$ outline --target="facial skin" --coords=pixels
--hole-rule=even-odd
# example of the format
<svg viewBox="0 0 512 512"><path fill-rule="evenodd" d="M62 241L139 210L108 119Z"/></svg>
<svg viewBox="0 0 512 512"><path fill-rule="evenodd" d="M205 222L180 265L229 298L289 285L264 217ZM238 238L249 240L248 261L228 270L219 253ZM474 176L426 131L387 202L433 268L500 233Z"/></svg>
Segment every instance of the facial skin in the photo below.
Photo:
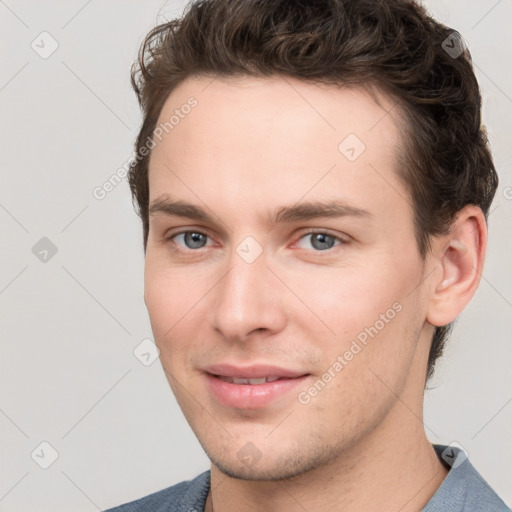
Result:
<svg viewBox="0 0 512 512"><path fill-rule="evenodd" d="M184 415L212 462L212 494L215 510L340 510L387 509L420 510L447 475L425 437L422 409L427 357L434 326L453 321L475 291L479 281L473 269L481 269L485 247L485 225L479 209L465 209L450 236L434 241L432 254L424 261L419 254L414 235L413 213L409 194L397 177L395 156L400 144L400 130L389 99L379 94L379 104L363 89L345 89L307 84L288 78L230 78L192 77L171 93L159 117L163 123L193 95L199 104L152 149L149 175L151 214L145 266L145 299L163 368ZM263 407L237 408L220 403L209 388L205 368L222 362L239 368L260 364L274 365L308 375L296 388ZM333 201L366 213L271 222L274 211L304 203ZM156 206L165 201L184 201L204 210L211 220L169 215ZM367 147L357 159L350 162L337 146L350 134L355 134ZM360 334L373 325L378 331L349 361L344 355ZM245 237L254 238L250 251L259 245L263 252L250 264L241 257ZM307 392L331 368L331 379L319 392ZM341 370L333 369L339 355L345 362ZM182 231L205 234L186 238Z"/></svg>

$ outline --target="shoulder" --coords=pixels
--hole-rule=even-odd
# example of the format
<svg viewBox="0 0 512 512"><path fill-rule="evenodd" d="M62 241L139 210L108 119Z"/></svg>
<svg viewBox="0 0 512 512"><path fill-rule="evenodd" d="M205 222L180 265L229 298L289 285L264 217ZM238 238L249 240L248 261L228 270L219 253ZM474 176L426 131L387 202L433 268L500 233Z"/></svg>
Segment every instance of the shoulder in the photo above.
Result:
<svg viewBox="0 0 512 512"><path fill-rule="evenodd" d="M442 484L422 512L507 512L511 510L500 498L473 466L468 459L466 453L459 448L448 446L434 445L437 454L450 468L449 472Z"/></svg>
<svg viewBox="0 0 512 512"><path fill-rule="evenodd" d="M147 496L125 504L107 510L104 512L203 512L210 485L210 472L206 471L192 480L182 482Z"/></svg>

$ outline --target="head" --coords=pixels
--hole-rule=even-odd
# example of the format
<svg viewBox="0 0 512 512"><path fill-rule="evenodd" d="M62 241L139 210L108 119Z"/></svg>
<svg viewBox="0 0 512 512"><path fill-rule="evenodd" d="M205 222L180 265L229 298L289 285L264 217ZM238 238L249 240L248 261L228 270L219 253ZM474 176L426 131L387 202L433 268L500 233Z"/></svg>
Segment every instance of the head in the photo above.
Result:
<svg viewBox="0 0 512 512"><path fill-rule="evenodd" d="M144 114L128 179L142 223L146 255L145 298L164 369L186 417L210 457L229 474L258 478L277 477L288 467L302 472L355 443L384 420L402 392L423 387L441 353L450 325L475 292L485 250L485 221L498 181L480 118L481 101L468 50L447 53L446 41L461 44L455 31L432 20L418 3L403 0L298 2L230 0L211 0L192 3L183 17L155 28L146 38L131 78ZM302 375L293 388L297 400L290 404L288 394L264 407L238 407L219 401L209 379L220 362L242 366L273 364ZM293 412L297 428L293 436L286 427L271 431L281 417ZM263 459L253 466L242 463L244 450L255 450Z"/></svg>

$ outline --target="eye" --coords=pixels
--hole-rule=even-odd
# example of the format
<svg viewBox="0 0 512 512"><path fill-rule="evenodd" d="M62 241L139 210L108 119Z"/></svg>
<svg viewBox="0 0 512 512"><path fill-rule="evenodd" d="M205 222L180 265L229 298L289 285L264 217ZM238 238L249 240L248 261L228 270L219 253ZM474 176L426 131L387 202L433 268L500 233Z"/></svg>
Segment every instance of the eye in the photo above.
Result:
<svg viewBox="0 0 512 512"><path fill-rule="evenodd" d="M178 233L168 237L168 239L176 243L177 240L182 242L178 242L177 241L178 245L184 246L188 249L198 249L203 248L206 244L208 237L208 235L198 231L183 231L185 232Z"/></svg>
<svg viewBox="0 0 512 512"><path fill-rule="evenodd" d="M335 236L328 233L315 231L307 233L302 236L299 241L305 240L309 239L310 243L310 247L304 247L302 244L301 248L305 248L308 249L312 246L315 250L320 251L325 251L330 249L337 245L345 243L341 238Z"/></svg>
<svg viewBox="0 0 512 512"><path fill-rule="evenodd" d="M300 248L307 249L313 248L316 251L327 251L338 245L346 243L343 239L325 232L316 231L312 231L302 235L298 243ZM173 234L166 239L171 241L181 247L191 250L200 249L205 247L209 238L207 234L199 231L193 231L192 230Z"/></svg>

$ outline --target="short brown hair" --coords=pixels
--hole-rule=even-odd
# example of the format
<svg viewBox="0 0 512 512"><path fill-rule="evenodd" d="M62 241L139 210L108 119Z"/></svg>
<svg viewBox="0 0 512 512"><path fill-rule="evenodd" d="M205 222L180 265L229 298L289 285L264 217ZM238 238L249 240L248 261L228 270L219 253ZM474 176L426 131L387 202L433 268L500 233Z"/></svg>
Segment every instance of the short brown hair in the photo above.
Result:
<svg viewBox="0 0 512 512"><path fill-rule="evenodd" d="M141 155L140 151L152 136L162 108L169 95L178 84L193 75L248 76L284 75L307 81L343 86L373 86L384 91L397 103L406 120L398 173L409 191L414 209L415 235L422 258L428 253L432 236L447 233L458 211L468 204L480 206L486 218L498 184L498 180L481 120L481 97L468 50L462 47L462 39L454 30L432 19L421 5L411 0L199 0L188 5L182 18L155 27L147 36L132 69L131 80L143 112L143 122L136 143L136 158L129 169L129 181L135 206L143 224L143 241L146 249L149 226L148 208L149 200L148 170L150 154ZM436 328L429 355L427 378L431 376L436 359L441 355L451 325Z"/></svg>

